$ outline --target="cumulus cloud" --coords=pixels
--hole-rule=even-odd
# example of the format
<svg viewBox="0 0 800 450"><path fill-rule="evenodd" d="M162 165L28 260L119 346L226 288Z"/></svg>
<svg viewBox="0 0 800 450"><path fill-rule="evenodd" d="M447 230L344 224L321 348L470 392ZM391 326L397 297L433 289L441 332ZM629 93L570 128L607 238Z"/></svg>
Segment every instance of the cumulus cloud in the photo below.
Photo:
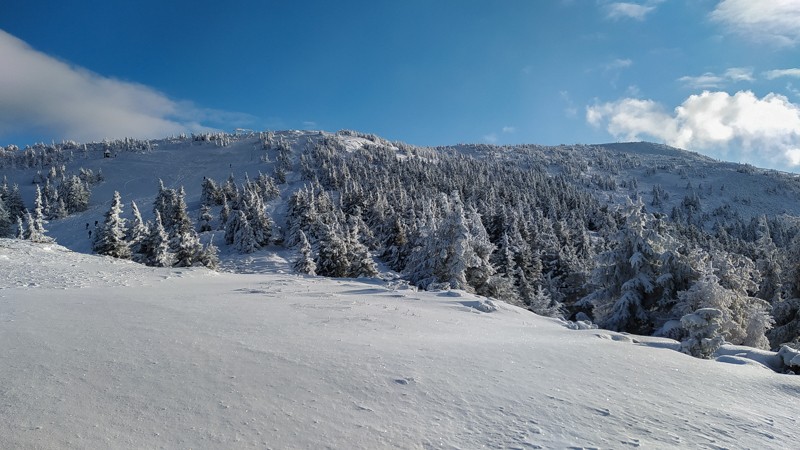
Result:
<svg viewBox="0 0 800 450"><path fill-rule="evenodd" d="M696 89L705 89L722 87L732 82L751 82L755 81L752 68L729 68L722 74L717 74L710 72L697 76L683 76L677 80L689 87Z"/></svg>
<svg viewBox="0 0 800 450"><path fill-rule="evenodd" d="M800 2L796 0L721 0L710 15L711 19L726 26L732 31L743 35L755 41L766 41L785 46L794 46L800 42Z"/></svg>
<svg viewBox="0 0 800 450"><path fill-rule="evenodd" d="M771 167L800 167L800 106L789 101L787 97L772 93L760 98L750 91L740 91L733 95L719 91L705 91L700 94L690 96L682 104L671 111L666 110L662 105L651 100L625 98L614 102L600 103L587 107L586 116L588 122L597 127L603 127L616 138L632 141L650 138L675 146L699 151L721 159L750 162Z"/></svg>
<svg viewBox="0 0 800 450"><path fill-rule="evenodd" d="M789 77L800 78L800 68L791 68L789 69L781 69L771 70L764 72L764 76L768 79L771 80L782 77Z"/></svg>
<svg viewBox="0 0 800 450"><path fill-rule="evenodd" d="M198 108L190 103L172 100L162 93L143 85L105 77L58 60L34 49L14 36L0 30L0 61L4 61L0 74L0 136L15 132L32 132L82 141L124 137L153 138L184 132L211 131L201 122L247 122L252 118L243 114Z"/></svg>

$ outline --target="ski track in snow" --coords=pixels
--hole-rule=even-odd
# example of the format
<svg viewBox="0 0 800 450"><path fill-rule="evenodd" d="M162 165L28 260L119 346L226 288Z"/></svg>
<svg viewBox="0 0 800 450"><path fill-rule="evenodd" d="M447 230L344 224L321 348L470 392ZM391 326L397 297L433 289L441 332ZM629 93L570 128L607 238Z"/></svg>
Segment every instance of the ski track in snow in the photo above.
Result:
<svg viewBox="0 0 800 450"><path fill-rule="evenodd" d="M800 377L779 375L765 369L695 359L670 350L637 345L631 338L603 330L570 331L555 320L542 318L500 302L490 314L468 305L484 304L487 300L461 292L429 293L393 287L374 280L337 280L282 274L219 274L200 269L160 269L70 252L61 247L0 239L0 391L0 439L3 448L511 448L794 448L800 440L797 403L800 393Z"/></svg>

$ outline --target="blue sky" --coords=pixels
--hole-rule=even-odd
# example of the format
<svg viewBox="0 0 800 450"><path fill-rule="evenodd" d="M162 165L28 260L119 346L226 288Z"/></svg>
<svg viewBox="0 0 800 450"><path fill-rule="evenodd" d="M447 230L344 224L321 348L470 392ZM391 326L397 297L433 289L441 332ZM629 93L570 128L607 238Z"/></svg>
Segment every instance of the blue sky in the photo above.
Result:
<svg viewBox="0 0 800 450"><path fill-rule="evenodd" d="M642 140L668 143L723 159L793 170L800 168L800 2L795 0L580 0L230 1L83 1L3 0L0 9L0 123L0 145L67 139L82 141L124 137L161 137L183 131L250 129L355 129L422 146L465 142L558 144Z"/></svg>

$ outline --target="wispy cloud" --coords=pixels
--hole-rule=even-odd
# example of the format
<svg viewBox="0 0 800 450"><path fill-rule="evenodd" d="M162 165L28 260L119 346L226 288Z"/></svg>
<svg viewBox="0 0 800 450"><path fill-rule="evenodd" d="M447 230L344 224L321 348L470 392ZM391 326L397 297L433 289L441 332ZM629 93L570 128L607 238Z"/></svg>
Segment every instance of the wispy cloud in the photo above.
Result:
<svg viewBox="0 0 800 450"><path fill-rule="evenodd" d="M684 76L679 78L678 81L691 88L698 89L720 88L734 82L751 82L755 81L752 68L729 68L722 74L717 74L708 72L698 76Z"/></svg>
<svg viewBox="0 0 800 450"><path fill-rule="evenodd" d="M657 5L664 0L650 0L642 3L626 2L613 2L605 5L605 7L607 18L614 20L625 19L630 19L642 21L651 13L656 9Z"/></svg>
<svg viewBox="0 0 800 450"><path fill-rule="evenodd" d="M726 26L730 31L740 34L754 41L771 43L783 46L793 46L800 43L800 1L794 0L721 0L710 14L711 19Z"/></svg>
<svg viewBox="0 0 800 450"><path fill-rule="evenodd" d="M485 142L491 144L495 144L499 141L498 137L496 133L491 133L484 135L482 138Z"/></svg>
<svg viewBox="0 0 800 450"><path fill-rule="evenodd" d="M65 63L32 48L24 42L0 29L0 61L4 61L0 74L0 136L23 131L45 134L60 138L83 141L122 137L155 138L183 132L198 132L214 130L203 123L211 122L237 125L251 122L253 118L249 115L195 107L191 102L173 100L161 92L144 85L105 77L76 66Z"/></svg>
<svg viewBox="0 0 800 450"><path fill-rule="evenodd" d="M512 133L516 132L516 128L513 126L505 126L502 128L502 132L505 133Z"/></svg>
<svg viewBox="0 0 800 450"><path fill-rule="evenodd" d="M750 91L740 91L733 95L718 91L714 92L706 91L701 94L691 96L672 111L668 111L660 104L651 100L624 98L614 102L601 103L586 107L586 119L591 125L604 128L615 138L629 140L639 140L646 136L678 147L694 149L724 159L746 161L774 167L800 167L800 106L790 101L785 96L772 93L760 98Z"/></svg>
<svg viewBox="0 0 800 450"><path fill-rule="evenodd" d="M782 77L789 77L800 78L800 68L792 68L788 69L781 69L771 70L764 72L764 77L770 80Z"/></svg>
<svg viewBox="0 0 800 450"><path fill-rule="evenodd" d="M622 59L618 58L604 65L604 70L611 70L622 69L630 67L634 62L630 59Z"/></svg>

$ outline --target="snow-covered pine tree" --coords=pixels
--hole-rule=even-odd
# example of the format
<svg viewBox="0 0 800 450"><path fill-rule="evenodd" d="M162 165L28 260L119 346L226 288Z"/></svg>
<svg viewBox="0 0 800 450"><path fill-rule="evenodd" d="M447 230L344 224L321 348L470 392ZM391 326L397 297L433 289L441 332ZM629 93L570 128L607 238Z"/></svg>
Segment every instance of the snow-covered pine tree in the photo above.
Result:
<svg viewBox="0 0 800 450"><path fill-rule="evenodd" d="M245 213L253 233L257 248L265 246L269 244L272 234L272 221L267 214L262 198L252 191L247 191L243 197L242 208Z"/></svg>
<svg viewBox="0 0 800 450"><path fill-rule="evenodd" d="M719 320L720 334L727 341L737 345L745 345L758 348L770 348L764 332L774 323L769 313L769 305L763 300L723 287L715 273L712 262L701 253L693 253L700 275L689 289L678 293L678 302L673 309L674 313L678 316L689 314L699 309L708 308L714 309L720 313Z"/></svg>
<svg viewBox="0 0 800 450"><path fill-rule="evenodd" d="M11 218L15 220L18 217L24 216L26 208L25 208L23 200L17 184L14 184L11 189L7 189L8 195L4 198L7 210Z"/></svg>
<svg viewBox="0 0 800 450"><path fill-rule="evenodd" d="M207 204L203 204L200 209L199 226L199 232L213 231L212 230L211 222L213 221L213 217L211 214L211 209Z"/></svg>
<svg viewBox="0 0 800 450"><path fill-rule="evenodd" d="M594 319L602 328L648 335L654 328L651 312L661 297L657 281L661 273L661 255L663 251L663 237L647 223L653 219L643 211L641 201L628 204L624 226L616 233L612 249L598 256L598 265L593 274L593 282L597 289L578 303L578 305L593 305Z"/></svg>
<svg viewBox="0 0 800 450"><path fill-rule="evenodd" d="M203 249L201 253L199 262L208 269L213 270L217 270L219 266L220 261L218 255L218 248L214 245L212 236L207 245Z"/></svg>
<svg viewBox="0 0 800 450"><path fill-rule="evenodd" d="M29 215L27 219L32 221L29 225L28 239L34 242L52 242L51 238L45 236L46 231L44 227L45 220L44 219L44 211L41 190L37 184L34 205L34 211L31 218Z"/></svg>
<svg viewBox="0 0 800 450"><path fill-rule="evenodd" d="M321 235L318 242L318 251L316 263L318 275L332 277L347 277L350 272L350 262L348 259L348 251L346 243L337 227L337 228L323 224L321 230Z"/></svg>
<svg viewBox="0 0 800 450"><path fill-rule="evenodd" d="M131 256L130 249L126 240L126 236L125 219L121 217L122 209L122 202L119 192L115 191L111 206L105 217L103 224L99 226L94 235L93 250L96 254L111 256L116 258L127 259Z"/></svg>
<svg viewBox="0 0 800 450"><path fill-rule="evenodd" d="M301 229L300 233L299 256L295 261L293 266L296 272L312 275L316 275L316 264L314 260L311 246L305 234Z"/></svg>
<svg viewBox="0 0 800 450"><path fill-rule="evenodd" d="M58 195L64 202L67 212L71 214L78 212L87 211L90 199L90 191L82 180L78 176L74 175L62 180L58 188Z"/></svg>
<svg viewBox="0 0 800 450"><path fill-rule="evenodd" d="M563 315L561 304L553 300L547 290L545 290L541 285L537 287L533 296L530 300L530 303L527 308L538 315L549 317L562 317Z"/></svg>
<svg viewBox="0 0 800 450"><path fill-rule="evenodd" d="M147 238L143 243L142 248L142 252L145 258L145 263L150 266L163 267L167 267L172 265L172 255L169 251L169 238L163 226L160 212L156 211L154 221L149 227L149 233Z"/></svg>
<svg viewBox="0 0 800 450"><path fill-rule="evenodd" d="M221 205L225 196L223 192L214 180L208 177L203 179L201 194L201 202L205 205Z"/></svg>
<svg viewBox="0 0 800 450"><path fill-rule="evenodd" d="M7 237L12 235L12 222L11 217L6 207L5 202L0 195L0 237Z"/></svg>
<svg viewBox="0 0 800 450"><path fill-rule="evenodd" d="M126 232L126 239L128 240L131 251L131 259L139 263L146 263L147 257L143 250L144 242L149 237L149 231L146 223L144 223L137 205L134 201L131 201L131 211L133 219L131 220L130 225Z"/></svg>
<svg viewBox="0 0 800 450"><path fill-rule="evenodd" d="M347 235L346 239L347 255L346 257L349 262L348 277L375 277L378 273L377 267L368 249L360 240L360 231L359 220L354 216L347 217Z"/></svg>
<svg viewBox="0 0 800 450"><path fill-rule="evenodd" d="M688 332L688 337L681 342L681 351L699 358L710 358L719 347L724 343L724 339L721 333L721 327L722 313L718 310L711 308L703 308L681 317L681 325Z"/></svg>
<svg viewBox="0 0 800 450"><path fill-rule="evenodd" d="M231 215L231 209L229 204L227 198L223 197L223 201L221 211L220 209L219 225L218 229L222 230L226 230L229 219Z"/></svg>
<svg viewBox="0 0 800 450"><path fill-rule="evenodd" d="M231 230L231 239L230 244L234 245L238 252L243 254L252 253L256 251L258 247L254 233L244 211L240 210L233 210L231 218L226 229L226 242L228 242L229 230Z"/></svg>

